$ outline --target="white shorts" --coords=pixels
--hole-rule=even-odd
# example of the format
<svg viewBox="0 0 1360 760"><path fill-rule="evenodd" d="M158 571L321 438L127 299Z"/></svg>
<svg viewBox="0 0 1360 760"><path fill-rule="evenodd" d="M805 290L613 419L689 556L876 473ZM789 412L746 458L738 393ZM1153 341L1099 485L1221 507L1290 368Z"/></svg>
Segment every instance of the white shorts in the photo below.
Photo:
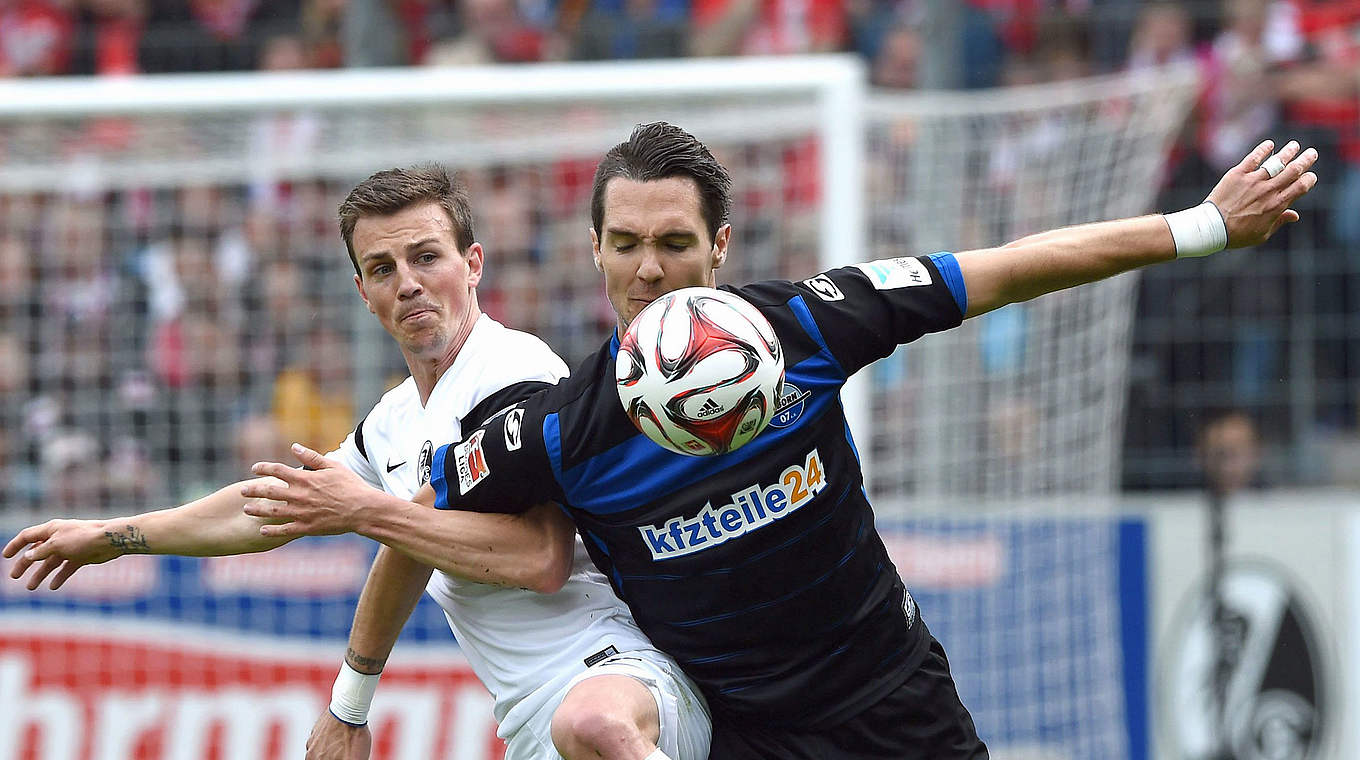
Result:
<svg viewBox="0 0 1360 760"><path fill-rule="evenodd" d="M622 675L632 677L645 685L655 700L660 720L659 748L674 760L706 760L711 738L711 719L707 704L695 685L668 656L656 650L627 651L612 655L581 672L560 689L548 703L507 740L506 760L555 760L559 757L551 738L551 721L553 714L572 687L586 679L603 675Z"/></svg>

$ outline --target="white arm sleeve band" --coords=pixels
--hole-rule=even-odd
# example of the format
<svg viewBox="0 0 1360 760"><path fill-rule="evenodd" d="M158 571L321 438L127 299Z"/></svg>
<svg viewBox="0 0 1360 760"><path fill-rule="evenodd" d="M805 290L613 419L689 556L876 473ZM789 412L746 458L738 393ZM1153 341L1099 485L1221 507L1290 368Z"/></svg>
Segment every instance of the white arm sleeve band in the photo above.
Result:
<svg viewBox="0 0 1360 760"><path fill-rule="evenodd" d="M1173 237L1177 258L1206 256L1224 249L1228 241L1226 225L1221 213L1214 203L1207 200L1193 208L1164 215Z"/></svg>
<svg viewBox="0 0 1360 760"><path fill-rule="evenodd" d="M352 726L360 726L366 723L371 702L380 678L380 674L362 674L350 667L347 663L343 663L333 687L332 698L329 709L332 715L339 720Z"/></svg>

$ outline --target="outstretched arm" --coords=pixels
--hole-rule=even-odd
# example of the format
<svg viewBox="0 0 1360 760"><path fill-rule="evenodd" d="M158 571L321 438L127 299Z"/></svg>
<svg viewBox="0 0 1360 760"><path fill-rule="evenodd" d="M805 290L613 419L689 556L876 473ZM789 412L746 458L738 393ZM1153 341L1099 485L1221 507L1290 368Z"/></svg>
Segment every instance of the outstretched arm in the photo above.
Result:
<svg viewBox="0 0 1360 760"><path fill-rule="evenodd" d="M381 542L423 563L468 580L550 593L560 589L569 575L575 547L575 529L569 518L554 504L541 504L517 515L433 509L434 491L427 484L411 502L373 488L335 462L305 447L295 446L294 453L309 470L300 470L278 463L257 463L254 472L278 478L271 482L257 481L241 491L246 496L271 500L247 504L245 513L276 523L258 528L264 535L279 538L354 532Z"/></svg>
<svg viewBox="0 0 1360 760"><path fill-rule="evenodd" d="M174 508L143 513L127 517L98 520L56 519L24 529L4 546L3 557L18 557L11 568L10 577L20 579L31 570L26 587L32 591L55 571L49 588L56 590L82 566L106 562L124 554L172 554L188 556L218 556L258 552L274 548L290 541L294 537L261 535L260 528L269 520L241 512L246 499L241 496L241 488L251 483L265 484L269 479L262 478L225 487L206 497Z"/></svg>
<svg viewBox="0 0 1360 760"><path fill-rule="evenodd" d="M1109 277L1139 267L1176 258L1177 246L1167 219L1160 214L1074 226L1028 236L998 248L962 252L956 255L964 280L968 304L966 317L976 316L1008 304L1028 300L1044 294ZM1281 225L1299 220L1298 214L1288 207L1316 184L1317 177L1309 170L1319 157L1315 149L1302 150L1293 140L1277 154L1285 168L1273 177L1261 165L1271 154L1274 144L1266 140L1223 176L1207 198L1218 210L1227 233L1226 248L1237 248L1264 243Z"/></svg>

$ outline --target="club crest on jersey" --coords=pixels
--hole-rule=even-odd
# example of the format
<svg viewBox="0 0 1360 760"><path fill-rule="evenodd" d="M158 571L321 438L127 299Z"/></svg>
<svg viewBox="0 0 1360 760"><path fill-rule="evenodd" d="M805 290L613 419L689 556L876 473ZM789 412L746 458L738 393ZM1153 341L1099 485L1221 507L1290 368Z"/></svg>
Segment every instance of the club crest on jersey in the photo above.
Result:
<svg viewBox="0 0 1360 760"><path fill-rule="evenodd" d="M431 477L433 452L434 448L431 440L427 440L423 446L418 461L418 476L419 484L423 486L428 483Z"/></svg>
<svg viewBox="0 0 1360 760"><path fill-rule="evenodd" d="M875 289L883 290L932 284L932 279L928 270L919 260L913 257L899 257L855 264L869 279Z"/></svg>
<svg viewBox="0 0 1360 760"><path fill-rule="evenodd" d="M515 407L507 413L503 424L505 442L507 451L517 451L521 446L522 440L521 436L524 411L521 407Z"/></svg>
<svg viewBox="0 0 1360 760"><path fill-rule="evenodd" d="M766 526L793 513L816 497L827 486L824 468L817 450L813 448L803 463L790 466L782 472L777 482L769 485L754 484L733 493L728 503L715 508L710 501L692 518L676 517L659 526L640 526L639 531L654 560L664 560L691 554L715 547Z"/></svg>
<svg viewBox="0 0 1360 760"><path fill-rule="evenodd" d="M834 282L825 274L820 274L801 282L819 296L822 300L830 302L844 300L844 294Z"/></svg>
<svg viewBox="0 0 1360 760"><path fill-rule="evenodd" d="M490 470L482 446L482 441L485 433L485 429L479 429L467 440L456 445L454 451L456 465L459 481L460 495L465 495L480 482L490 475Z"/></svg>
<svg viewBox="0 0 1360 760"><path fill-rule="evenodd" d="M781 429L790 426L800 418L805 408L805 401L811 396L810 392L802 391L796 386L789 382L785 381L782 386L779 398L769 424L772 427Z"/></svg>

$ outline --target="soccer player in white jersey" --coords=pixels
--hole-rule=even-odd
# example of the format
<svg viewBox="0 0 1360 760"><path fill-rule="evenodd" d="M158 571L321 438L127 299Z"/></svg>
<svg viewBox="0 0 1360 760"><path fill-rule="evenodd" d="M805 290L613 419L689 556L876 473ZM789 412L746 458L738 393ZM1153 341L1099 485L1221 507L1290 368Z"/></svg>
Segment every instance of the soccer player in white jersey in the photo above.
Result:
<svg viewBox="0 0 1360 760"><path fill-rule="evenodd" d="M364 587L330 709L320 717L308 742L307 758L367 758L371 741L365 717L380 671L423 589L440 604L474 671L495 697L495 712L510 760L557 757L701 760L708 755L709 719L705 701L672 660L654 649L588 558L569 520L555 504L543 504L522 517L439 511L411 504L356 530L383 543ZM356 270L355 283L364 302L400 346L412 375L381 399L341 446L317 466L343 466L374 487L408 500L430 479L431 454L516 401L561 379L567 368L547 346L531 335L506 328L480 312L475 297L485 254L474 238L468 200L440 166L378 172L353 190L340 209L341 230ZM55 590L80 567L132 552L206 556L264 551L290 540L261 537L261 519L242 514L241 483L177 508L109 520L55 520L23 530L4 549L6 558L20 554L10 574L35 590L51 573Z"/></svg>

